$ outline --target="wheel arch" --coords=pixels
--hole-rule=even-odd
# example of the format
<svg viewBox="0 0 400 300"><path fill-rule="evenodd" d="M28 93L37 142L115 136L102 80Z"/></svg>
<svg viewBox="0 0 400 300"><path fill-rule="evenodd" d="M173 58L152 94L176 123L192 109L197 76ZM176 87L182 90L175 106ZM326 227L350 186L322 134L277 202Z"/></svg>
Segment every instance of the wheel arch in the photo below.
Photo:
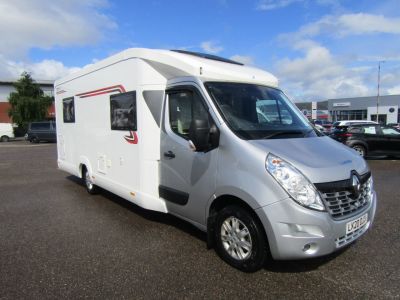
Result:
<svg viewBox="0 0 400 300"><path fill-rule="evenodd" d="M78 173L80 176L80 178L83 178L83 171L86 169L92 177L93 173L93 170L91 166L90 161L85 157L80 157L80 162L78 168Z"/></svg>
<svg viewBox="0 0 400 300"><path fill-rule="evenodd" d="M255 221L259 224L263 231L266 238L268 244L268 237L262 222L252 206L243 199L233 195L228 194L224 194L215 198L211 203L208 208L207 215L207 246L209 249L214 247L214 226L216 221L216 217L219 211L225 207L231 205L236 205L247 210L251 214Z"/></svg>
<svg viewBox="0 0 400 300"><path fill-rule="evenodd" d="M363 146L368 153L369 148L367 143L361 140L353 140L355 141L351 141L347 144L350 148L351 147L358 145Z"/></svg>

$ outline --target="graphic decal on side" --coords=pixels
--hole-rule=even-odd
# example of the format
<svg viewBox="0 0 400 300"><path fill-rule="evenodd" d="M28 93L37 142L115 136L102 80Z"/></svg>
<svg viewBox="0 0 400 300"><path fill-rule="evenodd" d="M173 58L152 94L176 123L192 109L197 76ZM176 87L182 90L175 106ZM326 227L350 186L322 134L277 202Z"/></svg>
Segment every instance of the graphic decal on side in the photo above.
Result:
<svg viewBox="0 0 400 300"><path fill-rule="evenodd" d="M127 142L131 144L137 144L138 142L138 137L136 132L134 131L130 131L130 135L125 135L124 137Z"/></svg>
<svg viewBox="0 0 400 300"><path fill-rule="evenodd" d="M114 85L116 86L112 86L95 90L87 92L77 94L76 96L80 97L81 98L85 98L99 95L104 94L116 92L123 93L125 92L125 88L121 85Z"/></svg>

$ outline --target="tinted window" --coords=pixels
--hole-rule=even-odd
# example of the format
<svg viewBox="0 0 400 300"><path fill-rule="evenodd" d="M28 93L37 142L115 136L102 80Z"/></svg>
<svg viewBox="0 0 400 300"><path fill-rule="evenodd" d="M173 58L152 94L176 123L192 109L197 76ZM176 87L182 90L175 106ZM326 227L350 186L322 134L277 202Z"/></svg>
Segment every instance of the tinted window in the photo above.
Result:
<svg viewBox="0 0 400 300"><path fill-rule="evenodd" d="M136 91L131 92L113 95L110 96L110 102L111 124L111 130L128 130L137 131L137 122L136 99Z"/></svg>
<svg viewBox="0 0 400 300"><path fill-rule="evenodd" d="M399 135L400 133L400 132L392 128L382 128L382 131L384 135Z"/></svg>
<svg viewBox="0 0 400 300"><path fill-rule="evenodd" d="M74 123L75 121L75 117L74 98L73 97L69 98L63 99L63 119L64 123Z"/></svg>
<svg viewBox="0 0 400 300"><path fill-rule="evenodd" d="M348 129L348 132L351 133L363 133L364 131L362 127L352 127Z"/></svg>
<svg viewBox="0 0 400 300"><path fill-rule="evenodd" d="M182 137L189 140L189 130L193 119L194 120L208 120L208 113L203 104L201 99L196 92L189 91L178 92L169 94L169 112L170 126L173 132Z"/></svg>
<svg viewBox="0 0 400 300"><path fill-rule="evenodd" d="M38 123L32 123L31 126L31 130L49 130L50 128L50 123L48 122L42 122Z"/></svg>

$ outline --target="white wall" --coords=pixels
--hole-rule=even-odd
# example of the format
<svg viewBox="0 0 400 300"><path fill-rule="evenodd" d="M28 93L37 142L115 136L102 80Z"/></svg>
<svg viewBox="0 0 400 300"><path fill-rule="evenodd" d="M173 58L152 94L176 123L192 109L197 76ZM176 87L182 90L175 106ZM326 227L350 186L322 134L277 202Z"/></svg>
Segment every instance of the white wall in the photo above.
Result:
<svg viewBox="0 0 400 300"><path fill-rule="evenodd" d="M394 105L392 106L379 106L379 107L378 111L379 115L386 114L387 116L387 123L397 123L398 113L398 106ZM371 120L371 115L375 115L377 113L377 109L375 105L374 107L368 107L368 112L367 110L368 116L368 120ZM389 112L390 107L391 108L394 108L394 112L393 113Z"/></svg>
<svg viewBox="0 0 400 300"><path fill-rule="evenodd" d="M15 91L14 86L13 88L12 84L0 84L0 102L8 102L8 98L10 93ZM52 91L54 91L53 87L44 86L40 86L43 91L45 95L49 96L53 96L54 92Z"/></svg>
<svg viewBox="0 0 400 300"><path fill-rule="evenodd" d="M10 93L14 91L14 89L12 85L0 85L0 102L8 102L8 98Z"/></svg>

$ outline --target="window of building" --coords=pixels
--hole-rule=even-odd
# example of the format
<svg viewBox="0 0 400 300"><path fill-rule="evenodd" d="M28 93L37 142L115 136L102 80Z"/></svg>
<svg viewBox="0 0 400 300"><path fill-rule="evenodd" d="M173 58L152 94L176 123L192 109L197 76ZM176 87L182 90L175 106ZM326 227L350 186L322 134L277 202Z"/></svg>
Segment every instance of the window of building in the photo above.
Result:
<svg viewBox="0 0 400 300"><path fill-rule="evenodd" d="M123 93L110 96L110 103L111 125L111 130L128 130L137 131L137 121L136 98L136 91L131 92Z"/></svg>
<svg viewBox="0 0 400 300"><path fill-rule="evenodd" d="M367 120L367 115L368 117L367 110L344 110L342 111L331 111L332 119L333 121L352 120Z"/></svg>
<svg viewBox="0 0 400 300"><path fill-rule="evenodd" d="M75 121L75 117L74 98L72 97L68 98L63 99L63 119L64 123L74 123Z"/></svg>

